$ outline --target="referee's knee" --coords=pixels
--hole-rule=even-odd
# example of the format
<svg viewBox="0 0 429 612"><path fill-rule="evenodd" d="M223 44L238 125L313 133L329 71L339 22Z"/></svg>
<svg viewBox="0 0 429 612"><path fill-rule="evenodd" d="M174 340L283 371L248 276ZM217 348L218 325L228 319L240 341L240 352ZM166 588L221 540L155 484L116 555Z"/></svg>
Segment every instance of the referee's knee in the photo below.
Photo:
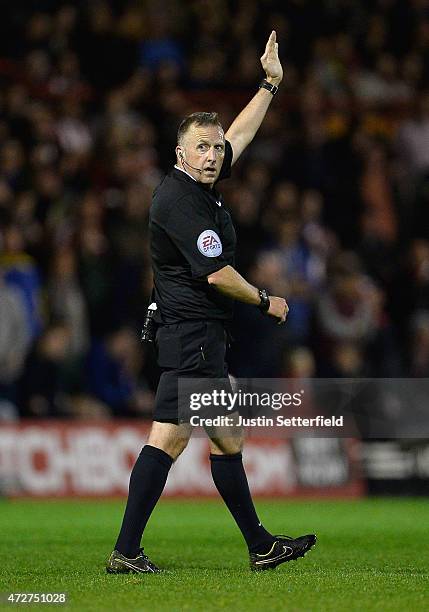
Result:
<svg viewBox="0 0 429 612"><path fill-rule="evenodd" d="M213 455L232 455L237 454L242 452L243 446L243 438L238 436L232 437L211 439L209 443L210 447L210 453Z"/></svg>
<svg viewBox="0 0 429 612"><path fill-rule="evenodd" d="M186 447L188 443L191 432L191 428L185 425L178 426L170 423L166 423L154 422L147 442L150 445L160 449L172 457L173 460L176 460Z"/></svg>

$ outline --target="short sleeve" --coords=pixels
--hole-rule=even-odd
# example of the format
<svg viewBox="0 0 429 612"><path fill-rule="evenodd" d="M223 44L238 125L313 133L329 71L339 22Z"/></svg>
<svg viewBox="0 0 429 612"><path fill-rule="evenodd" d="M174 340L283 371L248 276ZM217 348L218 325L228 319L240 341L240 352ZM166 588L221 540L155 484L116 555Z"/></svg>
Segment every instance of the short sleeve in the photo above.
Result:
<svg viewBox="0 0 429 612"><path fill-rule="evenodd" d="M221 234L219 227L201 205L201 202L196 201L191 194L179 199L171 208L163 229L190 265L193 278L199 278L210 274L228 265L222 254L223 248Z"/></svg>
<svg viewBox="0 0 429 612"><path fill-rule="evenodd" d="M223 162L219 176L216 182L223 180L231 176L231 168L233 156L233 151L230 142L226 140L225 143L225 154Z"/></svg>

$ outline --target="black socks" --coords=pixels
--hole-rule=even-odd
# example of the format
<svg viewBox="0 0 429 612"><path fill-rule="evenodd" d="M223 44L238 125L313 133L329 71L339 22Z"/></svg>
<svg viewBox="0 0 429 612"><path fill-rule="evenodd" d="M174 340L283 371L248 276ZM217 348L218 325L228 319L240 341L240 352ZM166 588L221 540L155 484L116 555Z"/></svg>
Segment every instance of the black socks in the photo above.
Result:
<svg viewBox="0 0 429 612"><path fill-rule="evenodd" d="M152 512L165 486L169 471L174 460L161 449L146 444L142 450L131 472L127 504L119 536L115 548L126 557L133 558L137 556L143 531Z"/></svg>
<svg viewBox="0 0 429 612"><path fill-rule="evenodd" d="M168 454L157 448L147 445L142 450L133 468L130 479L128 499L122 525L115 548L127 558L135 558L138 553L143 532L149 518L164 488L173 460ZM210 455L213 480L219 492L241 531L250 551L256 553L266 552L274 541L274 537L261 525L257 516L250 493L246 476L242 462L241 452L233 455Z"/></svg>
<svg viewBox="0 0 429 612"><path fill-rule="evenodd" d="M233 455L210 455L212 477L219 492L241 531L245 539L250 552L257 553L266 552L274 541L274 537L261 525L255 511L242 461L241 452Z"/></svg>

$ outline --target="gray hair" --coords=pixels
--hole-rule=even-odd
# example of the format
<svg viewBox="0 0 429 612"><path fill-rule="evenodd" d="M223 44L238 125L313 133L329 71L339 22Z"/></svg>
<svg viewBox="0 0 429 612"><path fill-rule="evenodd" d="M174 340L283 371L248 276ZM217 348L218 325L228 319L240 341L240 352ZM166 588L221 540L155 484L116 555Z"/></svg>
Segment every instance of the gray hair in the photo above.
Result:
<svg viewBox="0 0 429 612"><path fill-rule="evenodd" d="M184 136L189 129L193 125L202 126L209 125L213 126L217 126L223 129L216 112L196 112L189 115L183 119L179 126L177 136L177 140L178 144L182 144Z"/></svg>

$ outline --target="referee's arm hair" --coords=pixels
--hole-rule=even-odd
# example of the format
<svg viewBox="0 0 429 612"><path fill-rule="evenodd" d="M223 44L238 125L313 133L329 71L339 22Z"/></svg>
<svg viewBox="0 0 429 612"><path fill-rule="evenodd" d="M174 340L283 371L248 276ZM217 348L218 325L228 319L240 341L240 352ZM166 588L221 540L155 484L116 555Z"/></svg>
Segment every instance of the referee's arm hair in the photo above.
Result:
<svg viewBox="0 0 429 612"><path fill-rule="evenodd" d="M273 97L272 93L261 87L255 95L247 105L240 113L233 122L224 136L231 144L233 152L232 165L236 162L244 150L253 139L263 120ZM278 44L276 41L276 32L272 31L266 45L264 53L260 58L262 66L266 74L266 79L269 83L278 87L283 77L283 69L278 54Z"/></svg>
<svg viewBox="0 0 429 612"><path fill-rule="evenodd" d="M247 282L232 266L228 265L207 276L208 283L216 288L220 292L231 298L249 304L260 305L259 289ZM289 309L285 299L280 297L270 296L270 307L267 314L277 319L279 323L284 323L288 313Z"/></svg>

